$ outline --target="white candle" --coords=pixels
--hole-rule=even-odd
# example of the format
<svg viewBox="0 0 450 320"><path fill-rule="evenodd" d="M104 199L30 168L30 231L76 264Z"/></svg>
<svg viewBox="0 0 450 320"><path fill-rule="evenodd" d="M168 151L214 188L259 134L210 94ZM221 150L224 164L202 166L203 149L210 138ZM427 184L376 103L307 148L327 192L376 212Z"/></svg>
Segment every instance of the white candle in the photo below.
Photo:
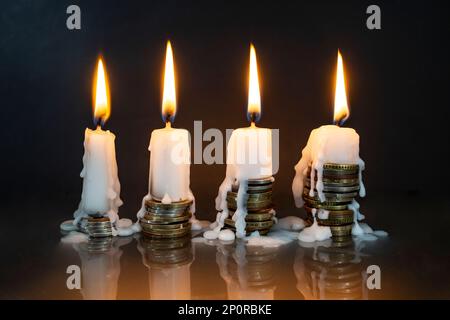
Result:
<svg viewBox="0 0 450 320"><path fill-rule="evenodd" d="M149 150L151 154L150 159L150 168L149 191L152 198L168 203L175 201L190 199L192 195L189 188L190 182L190 157L189 134L187 130L172 128L169 122L165 128L154 130L151 135Z"/></svg>
<svg viewBox="0 0 450 320"><path fill-rule="evenodd" d="M314 196L314 190L315 188L321 201L326 201L323 189L323 166L325 163L348 164L355 164L359 165L360 196L365 197L365 190L362 178L362 170L364 170L364 162L359 155L359 136L353 128L345 128L335 125L325 125L313 130L310 135L306 146L302 151L301 158L295 167L296 174L292 184L292 189L295 201L297 207L302 207L304 203L302 198L304 182L309 166L311 166L310 181L311 181L310 196ZM336 123L342 124L349 117L349 111L346 94L343 63L341 54L338 52L335 99L334 108L334 119ZM305 229L299 235L300 240L307 242L318 241L331 237L331 233L328 227L322 227L317 225L316 214L322 214L313 210L314 222L312 226ZM359 212L355 212L355 219L356 225ZM315 177L317 171L317 182L315 182Z"/></svg>
<svg viewBox="0 0 450 320"><path fill-rule="evenodd" d="M194 214L195 210L195 200L193 194L190 189L190 142L188 130L172 128L171 122L173 121L176 111L176 99L175 78L172 47L168 41L166 53L162 110L163 117L166 122L165 128L152 131L149 147L150 156L148 194L143 198L141 210L138 213L138 218L142 218L145 214L145 200L154 199L166 203L170 203L185 200L192 200L191 213ZM196 222L194 215L190 222Z"/></svg>
<svg viewBox="0 0 450 320"><path fill-rule="evenodd" d="M74 214L74 224L77 224L80 219L89 215L96 216L109 216L112 224L118 221L118 209L122 204L120 197L120 183L118 177L118 171L115 152L115 135L109 131L102 130L99 124L96 130L86 129L85 134L84 146L85 152L83 158L83 169L80 175L83 179L83 189L80 202L79 207ZM104 123L109 116L110 111L108 90L106 74L104 69L102 60L99 58L95 83L94 116L98 122Z"/></svg>
<svg viewBox="0 0 450 320"><path fill-rule="evenodd" d="M236 233L237 237L245 237L245 217L247 214L245 195L247 191L247 180L264 178L273 176L272 159L272 133L270 129L256 127L255 122L260 116L261 106L256 56L255 48L251 44L250 55L249 84L248 113L251 123L250 127L237 129L233 131L227 146L227 161L226 176L219 189L218 195L216 199L216 209L219 211L216 218L216 222L212 226L214 230L206 232L204 236L208 238L217 238L226 218L228 217L228 211L226 199L227 192L231 190L233 184L239 184L237 203L237 209L233 217L236 227Z"/></svg>

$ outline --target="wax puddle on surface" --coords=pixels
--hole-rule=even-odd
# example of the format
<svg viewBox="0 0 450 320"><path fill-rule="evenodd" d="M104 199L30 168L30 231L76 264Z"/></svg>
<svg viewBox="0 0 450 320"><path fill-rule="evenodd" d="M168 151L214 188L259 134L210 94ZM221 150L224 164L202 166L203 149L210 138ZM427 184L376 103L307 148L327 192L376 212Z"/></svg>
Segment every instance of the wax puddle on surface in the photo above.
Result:
<svg viewBox="0 0 450 320"><path fill-rule="evenodd" d="M311 226L304 229L299 233L298 239L302 242L310 242L323 241L328 239L332 237L331 231L330 227L323 226L319 226L316 219L317 209L313 208L312 211L314 223Z"/></svg>
<svg viewBox="0 0 450 320"><path fill-rule="evenodd" d="M359 203L354 199L351 204L348 205L348 209L353 211L354 215L354 223L352 229L352 235L358 237L362 238L363 240L370 241L374 241L378 239L378 237L387 237L388 233L382 230L378 230L374 231L367 223L358 222L365 219L365 216L359 211L360 207Z"/></svg>
<svg viewBox="0 0 450 320"><path fill-rule="evenodd" d="M210 228L211 222L207 220L199 220L195 218L191 218L190 220L191 226L191 230L194 231L198 231L205 230Z"/></svg>
<svg viewBox="0 0 450 320"><path fill-rule="evenodd" d="M298 231L304 229L306 225L304 220L298 217L294 216L288 216L281 218L277 219L277 223L272 227L272 230L276 231L277 230Z"/></svg>
<svg viewBox="0 0 450 320"><path fill-rule="evenodd" d="M73 244L87 242L89 241L89 237L87 234L76 231L72 231L65 236L60 239L61 243L68 244Z"/></svg>
<svg viewBox="0 0 450 320"><path fill-rule="evenodd" d="M285 230L278 230L270 232L265 236L261 236L258 231L253 232L251 235L245 238L247 246L259 246L269 248L278 247L290 243L298 237L298 232L294 232Z"/></svg>

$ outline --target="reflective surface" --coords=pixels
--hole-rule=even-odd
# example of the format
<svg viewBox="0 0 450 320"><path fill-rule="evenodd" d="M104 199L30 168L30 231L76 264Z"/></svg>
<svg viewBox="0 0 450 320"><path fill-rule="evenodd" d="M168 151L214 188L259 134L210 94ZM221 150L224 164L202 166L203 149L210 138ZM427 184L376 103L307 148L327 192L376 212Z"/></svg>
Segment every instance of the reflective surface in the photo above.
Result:
<svg viewBox="0 0 450 320"><path fill-rule="evenodd" d="M2 225L1 298L26 299L389 299L450 298L450 258L446 231L449 218L444 213L449 213L447 200L435 199L428 203L417 197L406 197L394 203L387 198L374 199L362 205L372 227L380 226L391 234L388 238L380 238L376 241L364 241L357 239L342 243L325 242L312 244L305 244L295 241L277 248L249 247L240 241L230 244L217 241L207 242L194 233L193 237L166 241L148 239L139 235L127 238L109 238L74 244L61 244L58 225L61 220L52 205L42 215L42 221L50 221L38 228L31 222L20 222L20 211L10 215L9 227ZM65 272L70 265L80 266L81 274L81 290L69 290L66 283L70 274ZM367 268L372 265L379 266L381 273L381 290L370 290L366 284L371 272L367 274ZM425 229L425 220L412 219L421 213L430 215L437 211L433 229Z"/></svg>

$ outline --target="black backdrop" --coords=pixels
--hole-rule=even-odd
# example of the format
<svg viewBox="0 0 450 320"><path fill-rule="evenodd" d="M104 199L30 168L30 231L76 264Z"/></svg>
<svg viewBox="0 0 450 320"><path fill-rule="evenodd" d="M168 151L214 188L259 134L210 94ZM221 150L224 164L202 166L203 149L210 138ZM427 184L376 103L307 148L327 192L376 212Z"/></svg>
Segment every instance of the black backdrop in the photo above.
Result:
<svg viewBox="0 0 450 320"><path fill-rule="evenodd" d="M366 8L373 1L262 1L252 2L210 1L206 2L168 1L34 1L16 0L1 2L0 48L1 148L1 188L3 203L43 202L50 201L61 206L61 217L69 217L78 204L81 191L82 144L85 127L92 126L91 103L91 83L97 55L103 53L109 74L112 99L112 115L106 126L117 135L116 148L124 204L120 216L133 217L147 188L148 166L148 143L151 130L162 126L160 112L161 96L161 79L166 39L172 40L178 77L178 113L174 125L193 131L193 120L202 120L204 129L214 127L222 130L246 126L247 72L249 42L255 43L258 57L263 108L260 126L280 129L280 165L275 196L283 200L279 205L286 208L294 208L290 194L293 168L312 128L332 122L333 81L337 48L341 48L346 69L351 115L346 125L355 128L361 136L361 155L367 166L365 177L368 195L388 192L414 195L445 191L449 180L448 157L449 138L448 129L449 56L445 44L448 40L446 2L376 1L382 12L382 30L371 31L366 28ZM198 198L199 217L213 219L214 197L225 172L224 165L192 165L191 170L191 187ZM71 4L79 4L82 14L82 30L69 32L66 27L66 7Z"/></svg>

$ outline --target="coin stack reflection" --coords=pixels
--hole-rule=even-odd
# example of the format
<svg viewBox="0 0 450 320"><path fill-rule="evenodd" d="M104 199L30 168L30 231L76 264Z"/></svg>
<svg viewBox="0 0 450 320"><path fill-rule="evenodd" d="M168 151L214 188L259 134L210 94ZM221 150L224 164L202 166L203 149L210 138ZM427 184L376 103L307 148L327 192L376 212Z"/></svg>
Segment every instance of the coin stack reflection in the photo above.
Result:
<svg viewBox="0 0 450 320"><path fill-rule="evenodd" d="M355 248L355 244L350 240L339 242L332 242L331 246L318 246L311 248L299 248L303 253L297 255L294 267L298 281L297 287L305 297L305 299L340 300L354 300L367 298L367 291L363 274L363 267L361 259Z"/></svg>
<svg viewBox="0 0 450 320"><path fill-rule="evenodd" d="M190 209L192 202L191 200L187 200L169 203L164 203L152 199L145 202L146 212L143 218L140 219L140 224L144 235L156 238L172 238L183 237L190 233L191 228L191 224L189 221L192 215Z"/></svg>
<svg viewBox="0 0 450 320"><path fill-rule="evenodd" d="M258 231L262 235L267 234L274 223L274 214L272 198L272 189L274 178L269 176L268 178L258 179L252 179L248 180L248 186L244 201L246 201L247 214L245 218L246 222L246 232L249 234L254 231ZM235 223L232 218L237 208L237 202L239 185L233 185L232 190L227 193L227 206L229 210L229 216L225 221L225 225L229 228L235 230Z"/></svg>
<svg viewBox="0 0 450 320"><path fill-rule="evenodd" d="M310 178L311 166L305 179L303 194L303 198L305 202L305 209L308 214L308 220L312 222L314 212L316 217L318 224L322 226L329 226L334 240L342 240L350 236L353 224L354 214L348 207L357 195L360 188L359 177L359 165L333 164L329 163L323 165L323 192L325 197L325 201L321 201L315 188L313 191L313 196L310 195L311 182ZM315 183L317 183L317 172L315 172Z"/></svg>
<svg viewBox="0 0 450 320"><path fill-rule="evenodd" d="M194 259L194 253L190 235L171 239L158 239L147 237L141 237L138 241L138 249L142 256L144 265L148 268L150 299L155 300L186 300L191 299L190 267Z"/></svg>
<svg viewBox="0 0 450 320"><path fill-rule="evenodd" d="M233 300L270 300L274 299L274 292L276 288L277 278L277 268L278 264L277 255L277 248L269 248L253 246L246 246L243 242L235 244L218 246L217 250L216 261L219 267L220 274L226 283L227 287L228 299Z"/></svg>

